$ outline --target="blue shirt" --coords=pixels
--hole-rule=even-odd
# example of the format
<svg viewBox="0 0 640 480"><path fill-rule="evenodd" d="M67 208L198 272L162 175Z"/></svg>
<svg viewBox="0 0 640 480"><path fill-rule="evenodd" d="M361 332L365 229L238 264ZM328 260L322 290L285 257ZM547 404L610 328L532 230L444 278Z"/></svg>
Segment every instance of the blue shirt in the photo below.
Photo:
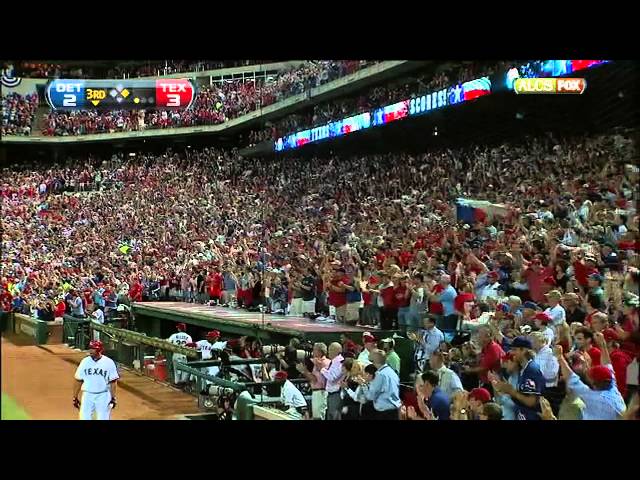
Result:
<svg viewBox="0 0 640 480"><path fill-rule="evenodd" d="M23 307L24 303L24 301L21 297L17 297L13 299L12 304L13 309L16 310L21 311Z"/></svg>
<svg viewBox="0 0 640 480"><path fill-rule="evenodd" d="M457 293L453 286L449 285L443 291L440 295L440 302L443 307L443 312L444 316L452 315L456 313L454 305L454 301L457 295Z"/></svg>
<svg viewBox="0 0 640 480"><path fill-rule="evenodd" d="M546 383L545 379L538 364L534 360L530 360L521 372L518 378L517 391L522 394L529 395L541 396L544 390ZM540 409L539 404L534 408L530 408L514 399L516 410L516 420L541 420L539 415Z"/></svg>
<svg viewBox="0 0 640 480"><path fill-rule="evenodd" d="M401 404L399 396L399 377L392 368L385 364L377 371L374 379L365 390L365 396L368 401L373 401L373 406L376 411L381 412L400 408Z"/></svg>
<svg viewBox="0 0 640 480"><path fill-rule="evenodd" d="M568 389L575 393L585 404L583 415L583 420L616 420L626 411L626 405L617 387L612 366L608 364L605 366L611 370L613 379L611 387L607 390L594 390L582 382L577 374L573 373L569 378L567 385Z"/></svg>
<svg viewBox="0 0 640 480"><path fill-rule="evenodd" d="M433 390L432 394L426 403L427 407L432 411L437 420L450 420L450 399L445 392L443 392L438 386Z"/></svg>
<svg viewBox="0 0 640 480"><path fill-rule="evenodd" d="M232 279L230 274L228 273L224 273L223 276L224 291L232 291L236 290L236 282Z"/></svg>
<svg viewBox="0 0 640 480"><path fill-rule="evenodd" d="M498 394L496 397L496 403L502 406L503 416L503 420L516 420L516 411L517 407L514 401L510 395ZM507 380L510 385L517 389L519 376L518 374L511 374Z"/></svg>

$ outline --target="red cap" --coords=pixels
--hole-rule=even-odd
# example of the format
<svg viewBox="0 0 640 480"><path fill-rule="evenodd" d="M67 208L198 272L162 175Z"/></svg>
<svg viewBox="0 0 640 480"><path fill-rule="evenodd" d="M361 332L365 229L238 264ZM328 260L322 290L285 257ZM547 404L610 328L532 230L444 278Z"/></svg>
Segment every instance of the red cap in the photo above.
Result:
<svg viewBox="0 0 640 480"><path fill-rule="evenodd" d="M369 332L365 332L362 337L365 344L366 343L375 343L376 341L375 337L370 333Z"/></svg>
<svg viewBox="0 0 640 480"><path fill-rule="evenodd" d="M286 371L278 371L277 373L276 371L275 377L274 375L275 380L286 380L288 377L288 375Z"/></svg>
<svg viewBox="0 0 640 480"><path fill-rule="evenodd" d="M543 323L546 324L552 321L552 317L548 314L544 312L539 312L535 314L534 318L535 320L539 320Z"/></svg>
<svg viewBox="0 0 640 480"><path fill-rule="evenodd" d="M491 401L491 395L489 391L487 389L483 388L473 388L469 394L469 398L472 398L479 401L484 404Z"/></svg>
<svg viewBox="0 0 640 480"><path fill-rule="evenodd" d="M613 378L613 374L609 368L602 365L598 365L590 368L589 373L589 377L595 382L602 382L611 381Z"/></svg>
<svg viewBox="0 0 640 480"><path fill-rule="evenodd" d="M219 338L221 334L220 333L218 330L215 330L207 332L206 337L209 338Z"/></svg>
<svg viewBox="0 0 640 480"><path fill-rule="evenodd" d="M177 322L176 327L179 331L185 331L186 329L187 328L185 323L178 323Z"/></svg>
<svg viewBox="0 0 640 480"><path fill-rule="evenodd" d="M103 343L100 341L96 340L92 340L89 344L89 348L92 349L94 349L100 352L103 352L104 350Z"/></svg>

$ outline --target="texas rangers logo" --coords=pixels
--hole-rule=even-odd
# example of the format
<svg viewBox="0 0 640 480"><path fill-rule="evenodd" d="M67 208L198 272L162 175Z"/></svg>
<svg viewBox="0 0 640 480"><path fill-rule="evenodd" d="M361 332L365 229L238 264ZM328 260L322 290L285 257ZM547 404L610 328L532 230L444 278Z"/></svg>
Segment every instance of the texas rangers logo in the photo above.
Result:
<svg viewBox="0 0 640 480"><path fill-rule="evenodd" d="M21 78L15 77L13 69L3 69L1 77L1 83L3 87L13 88L17 86L21 83Z"/></svg>

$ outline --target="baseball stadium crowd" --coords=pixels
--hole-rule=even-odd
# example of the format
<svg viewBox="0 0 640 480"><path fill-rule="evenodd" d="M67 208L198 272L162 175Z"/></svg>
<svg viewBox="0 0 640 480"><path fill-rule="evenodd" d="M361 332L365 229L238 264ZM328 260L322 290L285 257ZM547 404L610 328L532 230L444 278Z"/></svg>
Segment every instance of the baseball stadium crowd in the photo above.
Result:
<svg viewBox="0 0 640 480"><path fill-rule="evenodd" d="M30 135L31 131L31 126L34 119L38 104L38 95L35 93L24 96L17 93L12 93L2 97L2 122L0 126L0 135Z"/></svg>
<svg viewBox="0 0 640 480"><path fill-rule="evenodd" d="M352 94L346 98L341 98L317 104L301 112L295 113L274 121L268 121L264 129L252 131L249 135L249 143L254 144L268 140L274 140L281 136L306 128L311 128L397 102L415 97L422 94L451 86L455 83L461 83L499 71L507 71L512 64L503 61L497 62L470 62L433 73L430 66L428 72L414 74L404 78L400 81L392 81L385 84L372 86L356 96Z"/></svg>
<svg viewBox="0 0 640 480"><path fill-rule="evenodd" d="M155 298L218 303L234 308L267 307L269 313L318 316L317 321L367 325L361 351L353 341L314 347L313 369L291 364L272 375L284 385L285 401L299 409L287 379L305 375L314 389L311 418L446 419L611 419L636 415L638 372L629 366L638 355L638 169L634 164L634 131L612 135L557 138L550 134L514 143L409 153L304 159L244 159L235 152L212 149L96 159L70 159L65 165L17 165L2 170L2 310L23 312L49 321L65 312L79 317L114 310L119 303ZM376 338L376 332L394 329L414 341L415 390L401 394L393 339ZM472 221L455 218L457 197L487 200L500 210L476 210ZM236 341L235 354L254 355Z"/></svg>
<svg viewBox="0 0 640 480"><path fill-rule="evenodd" d="M257 80L238 80L221 82L199 88L193 108L181 111L130 111L118 110L105 112L91 111L80 111L67 112L51 111L45 115L42 125L42 134L49 136L61 136L134 131L148 129L182 127L197 125L213 125L222 123L283 100L289 96L301 93L351 73L372 63L367 61L337 61L330 60L308 62L290 70L282 72L272 80L265 81ZM2 122L4 134L29 134L34 114L30 111L29 115L21 114L19 121L21 128L13 128L12 117L5 114ZM37 97L24 99L12 93L7 99L10 108L24 110L23 104L33 107L33 112L37 106Z"/></svg>

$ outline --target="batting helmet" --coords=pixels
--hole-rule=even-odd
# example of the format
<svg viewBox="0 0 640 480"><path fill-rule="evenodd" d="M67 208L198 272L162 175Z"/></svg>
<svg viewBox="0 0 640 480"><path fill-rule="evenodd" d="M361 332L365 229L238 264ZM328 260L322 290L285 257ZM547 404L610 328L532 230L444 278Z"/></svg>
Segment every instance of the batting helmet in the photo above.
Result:
<svg viewBox="0 0 640 480"><path fill-rule="evenodd" d="M97 340L92 340L89 344L89 348L97 350L99 352L103 352L104 350L104 348L102 342Z"/></svg>

